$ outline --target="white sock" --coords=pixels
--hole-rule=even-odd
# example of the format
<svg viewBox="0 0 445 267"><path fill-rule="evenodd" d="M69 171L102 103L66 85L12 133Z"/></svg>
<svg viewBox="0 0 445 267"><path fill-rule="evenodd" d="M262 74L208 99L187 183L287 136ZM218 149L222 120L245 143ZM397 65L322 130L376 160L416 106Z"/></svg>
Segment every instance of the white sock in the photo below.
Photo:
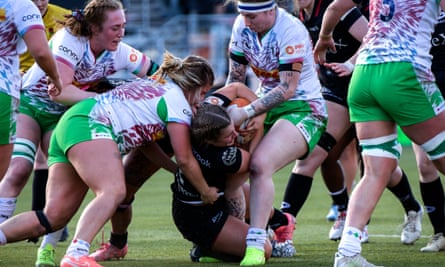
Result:
<svg viewBox="0 0 445 267"><path fill-rule="evenodd" d="M0 198L0 223L4 222L6 220L12 216L16 208L16 206L17 198L13 197L14 198Z"/></svg>
<svg viewBox="0 0 445 267"><path fill-rule="evenodd" d="M246 238L246 243L247 247L254 247L256 248L264 251L264 247L267 237L267 233L265 229L251 227L248 231Z"/></svg>
<svg viewBox="0 0 445 267"><path fill-rule="evenodd" d="M0 245L4 245L8 242L7 241L6 237L3 231L1 229L0 231Z"/></svg>
<svg viewBox="0 0 445 267"><path fill-rule="evenodd" d="M84 256L87 256L89 253L90 244L87 242L83 240L79 239L74 239L71 243L67 250L66 255L68 255L77 258Z"/></svg>
<svg viewBox="0 0 445 267"><path fill-rule="evenodd" d="M338 247L338 252L339 252L345 256L350 257L361 253L361 241L362 231L356 228L348 226L346 226L342 234L341 240Z"/></svg>
<svg viewBox="0 0 445 267"><path fill-rule="evenodd" d="M40 246L42 249L48 244L52 244L51 245L54 249L57 245L58 241L59 241L64 229L65 228L63 228L59 230L48 234L43 237L43 240Z"/></svg>

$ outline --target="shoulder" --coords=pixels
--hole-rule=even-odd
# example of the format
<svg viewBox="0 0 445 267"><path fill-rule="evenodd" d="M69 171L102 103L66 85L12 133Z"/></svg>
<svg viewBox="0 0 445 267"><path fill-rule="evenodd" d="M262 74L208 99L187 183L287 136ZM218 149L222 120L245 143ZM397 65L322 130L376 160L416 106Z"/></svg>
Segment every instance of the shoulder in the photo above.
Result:
<svg viewBox="0 0 445 267"><path fill-rule="evenodd" d="M297 32L303 31L307 31L306 28L301 20L293 15L289 13L281 8L277 8L277 14L276 23L273 29L277 32L281 32L281 33L286 32L289 34L300 34ZM286 35L288 34L283 34Z"/></svg>
<svg viewBox="0 0 445 267"><path fill-rule="evenodd" d="M86 41L87 43L87 38L83 37L74 36L67 28L63 27L63 28L56 32L53 38L53 40L59 42L59 43L63 43L71 46L75 46L77 45L82 46Z"/></svg>
<svg viewBox="0 0 445 267"><path fill-rule="evenodd" d="M40 28L44 29L43 20L40 12L37 7L33 2L29 1L7 1L8 4L6 6L2 6L0 9L4 14L4 20L14 20L17 28L19 29L20 35L24 34L28 29Z"/></svg>

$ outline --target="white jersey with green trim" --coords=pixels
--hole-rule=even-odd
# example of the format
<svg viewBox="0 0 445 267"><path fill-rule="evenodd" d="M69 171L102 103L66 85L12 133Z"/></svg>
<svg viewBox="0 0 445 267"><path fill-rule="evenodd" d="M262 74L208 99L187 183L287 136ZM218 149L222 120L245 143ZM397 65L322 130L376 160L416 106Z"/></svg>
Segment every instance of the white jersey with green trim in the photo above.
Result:
<svg viewBox="0 0 445 267"><path fill-rule="evenodd" d="M302 63L301 74L294 96L288 100L301 100L322 99L321 86L317 74L312 50L313 48L311 40L308 31L298 18L293 16L281 8L277 8L277 14L275 23L271 29L260 39L258 34L245 25L243 16L239 15L236 19L233 26L231 40L229 46L229 52L237 56L245 58L260 81L259 96L265 94L278 85L280 81L279 70L280 65L291 65L297 63Z"/></svg>
<svg viewBox="0 0 445 267"><path fill-rule="evenodd" d="M57 61L62 63L74 70L73 84L81 89L86 90L92 85L103 78L121 70L125 70L136 75L139 74L142 68L149 58L141 52L122 42L120 42L116 51L111 51L105 50L97 57L94 56L87 37L79 37L72 35L65 27L57 32L49 42L52 51ZM31 105L37 106L42 110L51 114L61 114L66 110L66 106L56 103L49 98L47 91L47 77L44 71L38 65L34 64L25 75L23 79L23 93L29 100Z"/></svg>
<svg viewBox="0 0 445 267"><path fill-rule="evenodd" d="M150 141L156 141L166 136L166 125L171 122L184 124L190 127L192 115L192 111L190 106L182 91L177 85L170 81L163 83L159 83L151 79L138 79L136 81L124 84L112 90L96 96L97 103L93 108L89 115L92 120L112 127L114 133L117 138L118 147L123 154L127 153L132 149L143 145Z"/></svg>

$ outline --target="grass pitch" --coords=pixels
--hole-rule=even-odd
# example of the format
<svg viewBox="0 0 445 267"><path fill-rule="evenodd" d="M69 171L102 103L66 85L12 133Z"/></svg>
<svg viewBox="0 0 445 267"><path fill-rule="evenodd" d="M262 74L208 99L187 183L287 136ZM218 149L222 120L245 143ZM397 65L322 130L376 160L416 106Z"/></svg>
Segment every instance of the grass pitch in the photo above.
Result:
<svg viewBox="0 0 445 267"><path fill-rule="evenodd" d="M101 263L105 267L118 266L173 266L177 267L200 266L238 266L238 264L217 264L191 263L188 254L191 244L182 237L175 227L171 215L171 195L169 186L173 178L168 172L160 171L148 181L137 195L134 204L134 217L129 232L129 252L124 260ZM408 246L400 244L400 233L403 220L403 210L399 201L387 190L383 195L372 217L369 228L370 242L363 245L363 255L371 262L375 264L393 267L414 267L425 266L434 267L445 266L445 253L422 253L418 250L427 243L432 232L432 228L427 217L424 217L422 237L414 245ZM292 258L273 258L265 265L281 267L309 267L332 266L338 242L328 240L328 233L332 223L325 220L330 204L330 199L321 177L317 174L308 200L298 216L294 240L298 255ZM0 247L0 266L34 266L38 245L25 242L20 242ZM409 177L414 194L420 200L418 177L412 149L405 147L401 161L401 165ZM275 206L279 207L290 170L291 165L274 175L276 189ZM19 198L17 212L27 210L31 205L30 182ZM68 242L62 242L56 249L56 256L59 261L67 248ZM91 252L99 247L102 237L100 232L91 246ZM69 223L70 237L72 237L79 214ZM107 224L104 228L104 239L108 238L111 227ZM90 199L90 194L86 201Z"/></svg>

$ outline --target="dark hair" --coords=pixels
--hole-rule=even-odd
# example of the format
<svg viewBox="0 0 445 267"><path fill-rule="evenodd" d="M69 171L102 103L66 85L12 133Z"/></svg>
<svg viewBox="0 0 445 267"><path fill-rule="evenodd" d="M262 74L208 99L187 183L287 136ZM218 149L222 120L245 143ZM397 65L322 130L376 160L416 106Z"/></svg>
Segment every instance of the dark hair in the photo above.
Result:
<svg viewBox="0 0 445 267"><path fill-rule="evenodd" d="M78 36L83 36L90 37L92 33L91 30L91 26L94 25L102 29L102 25L106 18L106 11L112 11L122 9L123 11L123 6L121 2L117 0L89 0L84 9L80 9L74 10L71 14L66 16L66 20L63 24L68 28L73 35Z"/></svg>
<svg viewBox="0 0 445 267"><path fill-rule="evenodd" d="M191 134L194 144L204 144L209 141L217 140L222 132L220 131L230 125L231 120L225 109L220 106L212 104L205 103L200 106L197 110L192 120L191 129Z"/></svg>

